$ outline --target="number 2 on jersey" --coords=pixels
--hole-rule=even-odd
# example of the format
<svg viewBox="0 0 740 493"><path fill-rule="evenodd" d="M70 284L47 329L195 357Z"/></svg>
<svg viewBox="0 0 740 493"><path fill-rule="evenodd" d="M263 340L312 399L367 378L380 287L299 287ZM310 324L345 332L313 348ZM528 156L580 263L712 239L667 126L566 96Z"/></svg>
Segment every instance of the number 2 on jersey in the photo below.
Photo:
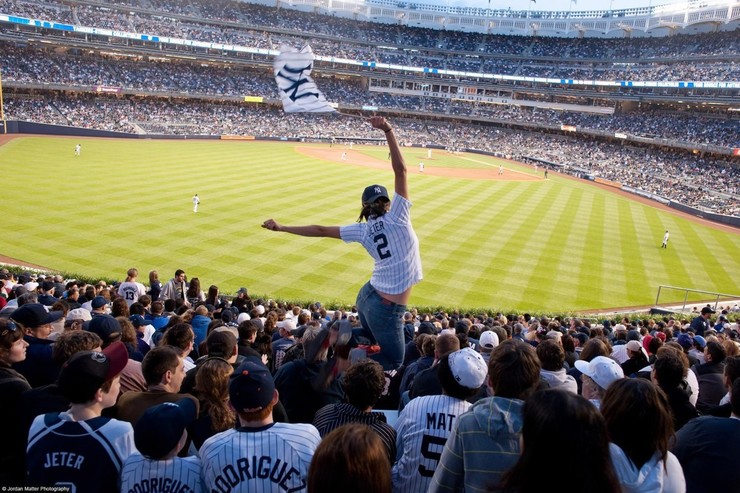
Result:
<svg viewBox="0 0 740 493"><path fill-rule="evenodd" d="M373 238L373 242L375 243L378 254L381 259L385 259L391 257L391 253L388 248L388 242L387 238L385 234L382 233L377 235Z"/></svg>

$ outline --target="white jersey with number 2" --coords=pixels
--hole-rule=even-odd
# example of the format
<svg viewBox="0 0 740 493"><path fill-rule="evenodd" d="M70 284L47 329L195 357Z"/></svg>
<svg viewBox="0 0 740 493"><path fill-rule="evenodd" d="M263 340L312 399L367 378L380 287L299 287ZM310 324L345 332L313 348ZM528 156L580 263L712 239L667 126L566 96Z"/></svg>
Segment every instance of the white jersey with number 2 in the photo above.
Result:
<svg viewBox="0 0 740 493"><path fill-rule="evenodd" d="M390 294L399 294L421 281L423 277L418 239L412 227L410 217L411 202L399 194L395 194L391 202L390 210L381 217L370 219L365 223L357 223L340 227L340 238L347 243L360 242L375 261L374 270L369 283L378 291Z"/></svg>

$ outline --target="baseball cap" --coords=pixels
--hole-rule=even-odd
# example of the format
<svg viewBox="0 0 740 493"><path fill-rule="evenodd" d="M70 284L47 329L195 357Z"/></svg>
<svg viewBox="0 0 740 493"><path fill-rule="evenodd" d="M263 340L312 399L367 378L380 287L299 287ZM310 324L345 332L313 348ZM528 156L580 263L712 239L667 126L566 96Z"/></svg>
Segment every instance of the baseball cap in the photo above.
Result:
<svg viewBox="0 0 740 493"><path fill-rule="evenodd" d="M634 352L638 352L642 350L642 346L639 341L634 340L630 340L626 345L626 349L627 349Z"/></svg>
<svg viewBox="0 0 740 493"><path fill-rule="evenodd" d="M245 321L250 320L251 318L249 314L245 312L241 313L240 313L236 320L238 324L240 324Z"/></svg>
<svg viewBox="0 0 740 493"><path fill-rule="evenodd" d="M241 288L237 291L237 294L248 294L248 292L247 288L243 287L239 287Z"/></svg>
<svg viewBox="0 0 740 493"><path fill-rule="evenodd" d="M248 360L241 364L232 375L230 379L229 390L230 402L237 411L246 412L258 411L264 408L272 402L275 388L274 381L268 369L263 365Z"/></svg>
<svg viewBox="0 0 740 493"><path fill-rule="evenodd" d="M256 310L259 315L264 315L265 311L265 307L264 306L260 304L255 307Z"/></svg>
<svg viewBox="0 0 740 493"><path fill-rule="evenodd" d="M121 334L121 328L119 322L113 317L109 315L99 315L92 318L86 325L88 325L84 329L97 335L103 340L103 345L107 344Z"/></svg>
<svg viewBox="0 0 740 493"><path fill-rule="evenodd" d="M69 311L66 317L66 321L78 320L82 320L83 322L90 321L92 317L90 313L87 309L83 308L76 308Z"/></svg>
<svg viewBox="0 0 740 493"><path fill-rule="evenodd" d="M30 281L23 284L23 287L30 292L34 291L38 288L39 284L38 283L33 281Z"/></svg>
<svg viewBox="0 0 740 493"><path fill-rule="evenodd" d="M384 186L375 184L377 185L371 185L365 188L362 195L362 203L365 204L372 203L381 198L389 199L387 190Z"/></svg>
<svg viewBox="0 0 740 493"><path fill-rule="evenodd" d="M109 346L101 352L89 351L82 351L75 354L63 365L57 382L61 393L73 403L82 403L91 399L94 394L105 382L114 378L124 369L128 362L128 352L124 344L119 341Z"/></svg>
<svg viewBox="0 0 740 493"><path fill-rule="evenodd" d="M49 291L56 286L54 284L53 282L48 280L44 280L41 284L42 290L45 291Z"/></svg>
<svg viewBox="0 0 740 493"><path fill-rule="evenodd" d="M433 323L426 321L425 321L421 323L420 324L417 330L417 334L431 334L429 335L435 334L436 330L436 329Z"/></svg>
<svg viewBox="0 0 740 493"><path fill-rule="evenodd" d="M292 320L285 320L277 323L277 327L285 330L292 333L296 328L296 323Z"/></svg>
<svg viewBox="0 0 740 493"><path fill-rule="evenodd" d="M107 299L102 296L97 296L92 299L91 305L93 309L98 309L108 304Z"/></svg>
<svg viewBox="0 0 740 493"><path fill-rule="evenodd" d="M52 323L62 318L63 314L61 311L47 312L46 308L41 303L30 303L24 305L17 309L11 314L11 318L18 323L24 328L29 329L34 329L41 326Z"/></svg>
<svg viewBox="0 0 740 493"><path fill-rule="evenodd" d="M624 378L624 372L618 363L613 359L603 356L598 356L589 362L582 360L575 360L575 367L582 373L586 375L596 382L602 389L607 389L610 384L619 379Z"/></svg>
<svg viewBox="0 0 740 493"><path fill-rule="evenodd" d="M693 343L691 336L685 333L680 333L676 339L676 341L680 345L685 349L689 349L692 347Z"/></svg>
<svg viewBox="0 0 740 493"><path fill-rule="evenodd" d="M491 330L481 333L479 341L481 348L492 349L499 345L499 339L497 334Z"/></svg>
<svg viewBox="0 0 740 493"><path fill-rule="evenodd" d="M616 324L614 327L614 331L625 331L627 330L625 326L622 324Z"/></svg>
<svg viewBox="0 0 740 493"><path fill-rule="evenodd" d="M701 313L704 314L712 314L716 313L716 311L710 307L708 306L706 306L702 308Z"/></svg>
<svg viewBox="0 0 740 493"><path fill-rule="evenodd" d="M155 460L163 458L176 447L185 430L197 417L195 404L192 398L184 398L174 402L169 402L160 404L148 409L139 419L134 426L134 439L137 450L147 458Z"/></svg>
<svg viewBox="0 0 740 493"><path fill-rule="evenodd" d="M473 349L468 347L449 354L448 359L450 369L454 378L461 386L472 389L480 387L485 381L487 374L487 364L481 355Z"/></svg>
<svg viewBox="0 0 740 493"><path fill-rule="evenodd" d="M693 341L700 346L701 349L704 349L706 347L707 343L706 339L703 337L698 335L693 337Z"/></svg>
<svg viewBox="0 0 740 493"><path fill-rule="evenodd" d="M150 325L150 322L145 319L142 315L137 314L129 316L129 319L135 328L146 327L144 326Z"/></svg>

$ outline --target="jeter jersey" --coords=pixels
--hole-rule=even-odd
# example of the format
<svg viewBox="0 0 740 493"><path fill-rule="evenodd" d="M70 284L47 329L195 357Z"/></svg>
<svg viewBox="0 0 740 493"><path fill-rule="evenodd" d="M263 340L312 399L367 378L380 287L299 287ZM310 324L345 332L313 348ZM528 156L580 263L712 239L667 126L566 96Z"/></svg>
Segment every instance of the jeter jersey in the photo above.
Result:
<svg viewBox="0 0 740 493"><path fill-rule="evenodd" d="M242 428L229 430L215 435L204 442L200 450L205 486L208 491L239 493L306 492L308 468L314 452L320 441L319 433L313 425L303 424L275 423L261 428Z"/></svg>
<svg viewBox="0 0 740 493"><path fill-rule="evenodd" d="M151 460L137 453L126 459L121 475L121 493L149 493L158 492L181 493L201 493L205 491L202 483L200 459L196 456L182 458L176 457L166 460Z"/></svg>
<svg viewBox="0 0 740 493"><path fill-rule="evenodd" d="M74 421L68 412L38 415L31 424L27 453L28 480L30 485L57 486L68 486L73 493L96 493L117 491L122 467L124 459L136 451L134 443L133 429L130 423L104 417L99 417L83 421Z"/></svg>
<svg viewBox="0 0 740 493"><path fill-rule="evenodd" d="M378 291L390 294L400 294L423 279L418 239L411 225L410 216L411 203L399 194L395 194L389 211L382 216L370 219L365 223L357 223L340 227L340 237L344 242L360 242L375 261L374 269L369 283Z"/></svg>
<svg viewBox="0 0 740 493"><path fill-rule="evenodd" d="M398 458L392 469L393 493L407 493L426 492L430 483L453 425L458 416L468 410L471 406L470 402L444 395L418 397L410 401L400 414L396 424Z"/></svg>

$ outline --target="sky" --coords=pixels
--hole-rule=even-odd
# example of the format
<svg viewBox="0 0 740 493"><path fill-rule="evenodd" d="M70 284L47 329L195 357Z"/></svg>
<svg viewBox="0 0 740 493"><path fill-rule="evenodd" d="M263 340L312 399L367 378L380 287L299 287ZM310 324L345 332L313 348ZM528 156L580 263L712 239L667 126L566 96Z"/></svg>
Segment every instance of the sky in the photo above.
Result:
<svg viewBox="0 0 740 493"><path fill-rule="evenodd" d="M571 5L570 0L535 0L531 5L531 9L552 10L561 10L566 11L571 7L571 10L606 10L610 8L617 9L639 7L646 7L649 5L658 5L674 3L678 0L577 0L576 4ZM489 4L487 0L419 0L419 3L428 3L455 6L469 6L487 8ZM490 4L491 8L500 9L505 9L510 7L514 10L527 10L529 4L529 0L491 0Z"/></svg>

